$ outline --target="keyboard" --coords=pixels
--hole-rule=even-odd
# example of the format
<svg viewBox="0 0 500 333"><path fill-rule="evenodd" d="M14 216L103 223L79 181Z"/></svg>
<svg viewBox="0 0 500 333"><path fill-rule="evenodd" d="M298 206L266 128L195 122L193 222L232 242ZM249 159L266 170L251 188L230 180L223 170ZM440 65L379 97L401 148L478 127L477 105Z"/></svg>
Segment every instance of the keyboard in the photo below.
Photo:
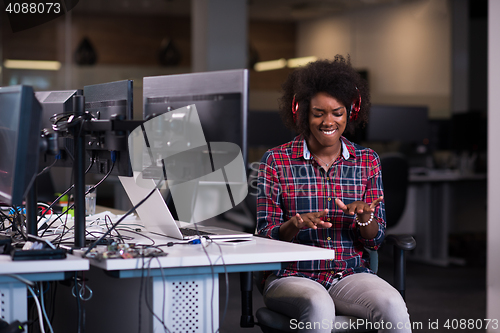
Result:
<svg viewBox="0 0 500 333"><path fill-rule="evenodd" d="M190 228L179 228L179 229L184 236L196 236L198 235L203 236L207 236L214 235L214 233L202 231Z"/></svg>

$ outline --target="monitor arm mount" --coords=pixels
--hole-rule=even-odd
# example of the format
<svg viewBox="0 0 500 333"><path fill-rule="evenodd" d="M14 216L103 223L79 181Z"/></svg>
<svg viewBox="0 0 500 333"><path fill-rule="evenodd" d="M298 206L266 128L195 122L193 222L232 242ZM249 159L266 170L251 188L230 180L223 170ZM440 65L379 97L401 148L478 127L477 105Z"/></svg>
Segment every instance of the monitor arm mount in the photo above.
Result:
<svg viewBox="0 0 500 333"><path fill-rule="evenodd" d="M37 182L35 178L26 196L26 220L27 234L37 236L38 226L38 213L37 190ZM58 133L54 131L50 131L47 129L42 129L41 134L41 138L39 141L39 153L44 154L57 155L59 151L58 138Z"/></svg>
<svg viewBox="0 0 500 333"><path fill-rule="evenodd" d="M73 98L75 116L80 117L84 119L80 126L75 126L72 130L72 135L74 139L74 151L75 157L74 170L75 198L74 223L74 248L82 248L86 246L85 241L85 169L85 135L91 132L107 132L112 131L125 137L131 131L145 122L141 120L125 120L119 117L112 117L106 120L86 119L89 117L85 117L84 96L75 95Z"/></svg>
<svg viewBox="0 0 500 333"><path fill-rule="evenodd" d="M74 161L73 165L74 183L74 248L82 248L86 246L85 241L85 151L85 135L91 133L101 133L112 132L120 136L126 136L131 131L145 122L144 120L125 120L118 116L103 120L97 120L90 117L85 112L84 96L76 94L73 98L74 119L79 119L78 122L58 131L65 132L74 138ZM35 181L26 198L27 222L27 228L28 234L37 236L38 227L37 223L38 217L36 188ZM51 132L45 130L42 131L41 152L57 155L59 148L57 142L58 130Z"/></svg>

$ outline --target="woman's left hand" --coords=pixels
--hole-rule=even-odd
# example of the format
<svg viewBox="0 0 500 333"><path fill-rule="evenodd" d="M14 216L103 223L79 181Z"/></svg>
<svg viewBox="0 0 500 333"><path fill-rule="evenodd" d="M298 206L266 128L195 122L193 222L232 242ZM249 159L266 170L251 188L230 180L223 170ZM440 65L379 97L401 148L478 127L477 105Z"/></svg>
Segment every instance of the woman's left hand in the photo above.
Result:
<svg viewBox="0 0 500 333"><path fill-rule="evenodd" d="M350 215L354 215L355 213L359 215L360 220L364 221L363 217L366 217L366 220L368 220L371 213L375 211L376 206L383 200L382 196L379 197L369 205L363 201L356 201L346 205L339 199L335 199L335 202L344 213Z"/></svg>
<svg viewBox="0 0 500 333"><path fill-rule="evenodd" d="M382 195L369 205L362 201L356 201L347 205L344 204L340 199L336 199L335 201L339 207L339 208L343 210L345 214L353 215L358 213L358 224L360 228L360 232L362 237L366 239L373 239L377 235L379 227L378 228L378 223L371 223L371 215L375 210L376 206L383 200Z"/></svg>

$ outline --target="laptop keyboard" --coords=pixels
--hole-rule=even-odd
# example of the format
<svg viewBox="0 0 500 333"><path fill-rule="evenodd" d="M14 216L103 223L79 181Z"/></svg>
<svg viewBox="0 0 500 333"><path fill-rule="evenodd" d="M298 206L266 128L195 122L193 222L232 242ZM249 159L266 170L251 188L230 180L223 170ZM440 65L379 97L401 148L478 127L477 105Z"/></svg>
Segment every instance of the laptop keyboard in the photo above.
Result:
<svg viewBox="0 0 500 333"><path fill-rule="evenodd" d="M214 233L202 231L190 228L179 228L183 236L196 236L198 235L203 236L207 236L214 235Z"/></svg>

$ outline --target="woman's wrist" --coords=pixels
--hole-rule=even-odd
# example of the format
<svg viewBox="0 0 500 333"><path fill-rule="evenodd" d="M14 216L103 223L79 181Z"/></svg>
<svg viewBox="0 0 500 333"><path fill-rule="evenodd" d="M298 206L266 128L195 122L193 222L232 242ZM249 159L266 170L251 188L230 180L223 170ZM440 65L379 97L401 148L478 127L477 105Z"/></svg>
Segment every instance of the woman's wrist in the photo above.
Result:
<svg viewBox="0 0 500 333"><path fill-rule="evenodd" d="M374 214L372 211L367 219L366 216L366 214L356 214L355 219L357 224L362 227L368 226L374 219ZM361 215L362 217L359 216Z"/></svg>
<svg viewBox="0 0 500 333"><path fill-rule="evenodd" d="M280 240L291 241L296 234L300 231L300 228L296 226L296 221L293 220L297 218L295 216L291 218L291 219L280 225L279 232L279 234Z"/></svg>

